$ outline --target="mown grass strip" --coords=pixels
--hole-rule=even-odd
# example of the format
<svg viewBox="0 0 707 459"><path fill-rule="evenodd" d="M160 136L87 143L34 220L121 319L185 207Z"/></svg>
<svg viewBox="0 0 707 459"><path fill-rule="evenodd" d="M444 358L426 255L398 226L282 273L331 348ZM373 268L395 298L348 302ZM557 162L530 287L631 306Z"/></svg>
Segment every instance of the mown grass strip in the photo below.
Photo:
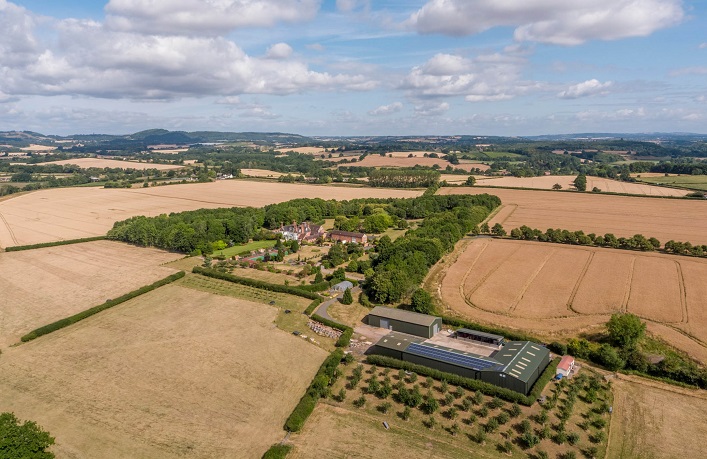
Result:
<svg viewBox="0 0 707 459"><path fill-rule="evenodd" d="M185 271L180 271L154 283L140 288L117 298L109 300L102 304L83 311L79 313L38 328L20 338L22 342L27 342L73 324L100 312L139 296L175 281L185 276Z"/></svg>
<svg viewBox="0 0 707 459"><path fill-rule="evenodd" d="M16 246L6 247L5 250L7 252L22 251L50 247L82 243L96 241L101 240L105 240L108 238L105 236L95 236L97 237L92 237L68 240L59 241L27 245Z"/></svg>

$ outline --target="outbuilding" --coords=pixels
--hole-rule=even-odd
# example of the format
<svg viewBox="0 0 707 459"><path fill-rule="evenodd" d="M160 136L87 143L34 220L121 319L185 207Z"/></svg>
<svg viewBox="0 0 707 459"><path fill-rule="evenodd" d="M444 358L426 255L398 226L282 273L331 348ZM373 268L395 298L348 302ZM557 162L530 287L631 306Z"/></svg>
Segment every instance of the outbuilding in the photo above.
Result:
<svg viewBox="0 0 707 459"><path fill-rule="evenodd" d="M442 319L438 317L395 308L377 306L367 316L367 323L372 326L391 330L425 338L430 338L439 332L442 327Z"/></svg>
<svg viewBox="0 0 707 459"><path fill-rule="evenodd" d="M560 361L557 367L557 375L561 375L564 377L568 377L574 368L575 364L575 359L571 356L565 354Z"/></svg>
<svg viewBox="0 0 707 459"><path fill-rule="evenodd" d="M338 293L344 292L348 289L352 289L354 287L352 282L348 281L343 281L334 285L331 289L332 292L340 292Z"/></svg>

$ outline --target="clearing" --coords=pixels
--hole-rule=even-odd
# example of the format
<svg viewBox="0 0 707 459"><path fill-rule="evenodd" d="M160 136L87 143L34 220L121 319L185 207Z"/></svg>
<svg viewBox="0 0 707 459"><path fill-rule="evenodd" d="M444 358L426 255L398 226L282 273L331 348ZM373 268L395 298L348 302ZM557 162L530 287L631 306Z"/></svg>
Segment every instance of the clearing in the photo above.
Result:
<svg viewBox="0 0 707 459"><path fill-rule="evenodd" d="M421 191L384 188L368 188L344 186L297 184L240 180L222 180L217 182L130 189L68 188L41 190L0 202L0 247L30 244L103 235L118 221L137 215L154 216L164 213L210 208L245 206L259 207L298 198L321 198L341 200L367 197L386 198L399 198L420 196Z"/></svg>
<svg viewBox="0 0 707 459"><path fill-rule="evenodd" d="M35 420L57 438L54 453L64 458L207 458L259 457L273 444L283 439L282 425L304 392L326 355L325 351L273 326L277 308L220 295L214 295L170 284L69 327L4 352L0 361L0 411L14 411L20 418Z"/></svg>
<svg viewBox="0 0 707 459"><path fill-rule="evenodd" d="M694 244L707 244L707 200L686 200L619 196L588 193L579 193L504 189L476 187L459 187L441 188L437 194L479 194L486 193L498 196L502 200L503 208L491 219L490 224L501 223L508 232L512 229L524 225L544 231L549 228L556 228L600 234L612 233L619 237L630 237L638 233L648 237L656 237L662 244L669 240L688 241Z"/></svg>
<svg viewBox="0 0 707 459"><path fill-rule="evenodd" d="M457 250L457 257L441 267L438 277L431 277L427 284L432 290L436 290L443 304L454 313L485 323L532 332L544 337L570 336L588 328L603 325L613 312L626 311L636 314L649 322L649 329L671 344L703 362L707 353L707 313L703 306L705 290L703 274L707 273L707 260L662 254L501 239L480 238L461 243Z"/></svg>
<svg viewBox="0 0 707 459"><path fill-rule="evenodd" d="M2 306L0 310L0 347L18 342L20 337L33 329L79 312L154 282L176 272L176 269L160 265L181 257L181 255L155 249L135 247L127 244L109 241L96 241L85 243L15 252L0 253L0 291L2 295Z"/></svg>
<svg viewBox="0 0 707 459"><path fill-rule="evenodd" d="M83 169L92 168L116 168L142 170L152 169L163 170L171 170L184 168L184 166L176 164L165 164L142 162L126 161L110 159L88 158L77 158L51 162L38 163L37 165L75 165Z"/></svg>

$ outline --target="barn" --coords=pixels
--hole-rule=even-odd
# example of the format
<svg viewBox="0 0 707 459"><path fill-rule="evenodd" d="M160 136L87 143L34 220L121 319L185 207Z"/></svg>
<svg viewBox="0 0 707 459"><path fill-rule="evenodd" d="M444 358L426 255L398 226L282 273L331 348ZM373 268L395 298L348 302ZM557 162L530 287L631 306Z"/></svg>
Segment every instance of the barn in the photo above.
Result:
<svg viewBox="0 0 707 459"><path fill-rule="evenodd" d="M526 341L510 341L501 349L488 356L484 356L427 342L420 337L392 331L370 348L369 353L383 355L469 378L480 380L527 395L550 361L550 351L539 344Z"/></svg>
<svg viewBox="0 0 707 459"><path fill-rule="evenodd" d="M368 314L367 319L368 325L391 330L425 338L430 338L440 331L442 327L442 318L400 309L377 306Z"/></svg>

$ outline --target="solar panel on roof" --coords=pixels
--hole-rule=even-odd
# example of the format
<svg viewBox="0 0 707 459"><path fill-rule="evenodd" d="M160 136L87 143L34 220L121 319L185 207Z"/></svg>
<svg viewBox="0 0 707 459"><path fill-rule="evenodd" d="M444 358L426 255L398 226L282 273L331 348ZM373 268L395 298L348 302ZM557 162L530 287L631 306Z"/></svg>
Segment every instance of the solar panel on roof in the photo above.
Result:
<svg viewBox="0 0 707 459"><path fill-rule="evenodd" d="M477 370L481 370L496 366L499 363L468 355L455 353L447 350L414 343L408 347L407 352L416 355L430 358L453 364L462 366Z"/></svg>

